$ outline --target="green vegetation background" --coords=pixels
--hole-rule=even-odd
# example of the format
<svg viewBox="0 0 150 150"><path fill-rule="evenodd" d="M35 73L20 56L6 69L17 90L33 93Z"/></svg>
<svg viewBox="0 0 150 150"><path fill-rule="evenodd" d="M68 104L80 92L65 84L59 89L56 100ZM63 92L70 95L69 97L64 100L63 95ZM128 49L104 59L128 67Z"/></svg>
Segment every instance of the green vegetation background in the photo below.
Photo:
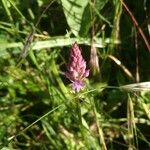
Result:
<svg viewBox="0 0 150 150"><path fill-rule="evenodd" d="M150 92L146 89L150 88L150 52L138 30L140 27L147 38L146 41L150 43L150 0L134 0L130 1L112 0L17 0L0 0L0 148L3 150L20 149L43 150L58 150L62 149L71 150L79 149L88 150L116 150L133 149L146 150L150 149ZM76 94L72 92L69 86L70 82L64 75L69 58L69 50L71 46L76 41L82 49L82 53L90 70L90 75L86 82L86 88L81 92ZM134 22L123 4L127 5L132 14L136 19L139 25L137 29ZM137 82L147 82L146 86L133 85L123 88L121 86Z"/></svg>

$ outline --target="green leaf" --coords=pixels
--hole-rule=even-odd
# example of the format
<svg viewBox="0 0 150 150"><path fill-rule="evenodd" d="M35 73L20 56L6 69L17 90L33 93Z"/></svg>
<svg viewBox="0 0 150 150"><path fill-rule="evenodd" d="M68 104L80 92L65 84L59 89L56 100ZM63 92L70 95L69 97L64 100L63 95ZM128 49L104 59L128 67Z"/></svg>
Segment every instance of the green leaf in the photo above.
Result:
<svg viewBox="0 0 150 150"><path fill-rule="evenodd" d="M93 23L91 23L93 18L92 18L90 5L89 4L85 7L84 12L82 18L80 32L79 33L81 37L83 37L87 36L89 30L92 24Z"/></svg>
<svg viewBox="0 0 150 150"><path fill-rule="evenodd" d="M104 6L105 6L108 1L109 0L97 0L96 3L96 7L98 10L102 10Z"/></svg>
<svg viewBox="0 0 150 150"><path fill-rule="evenodd" d="M4 147L0 150L13 150L7 147Z"/></svg>
<svg viewBox="0 0 150 150"><path fill-rule="evenodd" d="M88 0L61 0L65 15L69 26L73 34L77 36L79 33L81 26L82 17L85 9L88 3Z"/></svg>

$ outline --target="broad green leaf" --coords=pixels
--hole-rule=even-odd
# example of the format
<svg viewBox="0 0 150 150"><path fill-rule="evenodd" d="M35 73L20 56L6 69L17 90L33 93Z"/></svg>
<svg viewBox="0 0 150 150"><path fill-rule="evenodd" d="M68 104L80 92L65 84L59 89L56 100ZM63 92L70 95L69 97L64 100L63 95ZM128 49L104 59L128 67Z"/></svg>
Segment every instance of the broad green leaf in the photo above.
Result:
<svg viewBox="0 0 150 150"><path fill-rule="evenodd" d="M96 4L94 4L91 2L88 3L84 10L82 17L80 32L81 33L79 33L81 37L83 37L87 36L88 33L90 28L92 25L93 19L94 21L94 16L97 15L98 15L100 19L106 22L110 25L110 23L102 14L101 15L99 11L103 9L103 7L107 4L108 0L98 0L94 3Z"/></svg>
<svg viewBox="0 0 150 150"><path fill-rule="evenodd" d="M85 9L88 3L88 0L61 0L65 15L69 26L73 34L77 36L79 33L81 26L82 17Z"/></svg>
<svg viewBox="0 0 150 150"><path fill-rule="evenodd" d="M96 3L96 8L99 10L103 9L103 8L106 4L108 1L109 0L97 0Z"/></svg>
<svg viewBox="0 0 150 150"><path fill-rule="evenodd" d="M90 5L88 4L85 8L83 14L81 23L80 32L79 33L81 37L83 37L87 36L89 30L92 24L92 22L93 18L92 18Z"/></svg>
<svg viewBox="0 0 150 150"><path fill-rule="evenodd" d="M91 38L84 37L86 38L78 37L72 38L68 37L64 37L58 36L59 37L52 38L48 40L45 40L33 42L32 43L30 47L33 50L37 51L42 49L51 48L57 47L68 46L75 42L75 40L78 44L91 45ZM23 43L21 42L7 43L9 42L5 41L1 43L0 44L0 57L5 57L9 55L9 53L12 54L16 54L20 53L23 48ZM112 42L110 38L105 38L105 40L104 40L101 38L95 38L95 46L99 48L103 48L108 44L114 42L112 43L117 44L121 42L116 40L113 41ZM9 48L9 52L8 50Z"/></svg>

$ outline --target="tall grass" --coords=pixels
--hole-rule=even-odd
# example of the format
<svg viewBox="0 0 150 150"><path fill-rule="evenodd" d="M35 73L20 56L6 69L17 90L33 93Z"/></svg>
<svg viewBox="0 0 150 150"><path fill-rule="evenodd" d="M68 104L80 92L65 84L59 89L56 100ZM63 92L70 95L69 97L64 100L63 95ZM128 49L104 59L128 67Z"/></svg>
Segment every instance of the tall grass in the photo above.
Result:
<svg viewBox="0 0 150 150"><path fill-rule="evenodd" d="M118 149L141 150L150 149L150 91L150 83L149 68L150 64L149 43L149 17L150 4L148 0L143 1L101 0L55 0L51 1L45 0L22 1L18 0L0 0L0 73L0 143L1 150L21 149L65 149L72 150L76 149L95 150L114 150ZM71 89L70 82L65 76L69 59L69 49L75 41L81 46L83 56L87 62L87 66L90 70L90 75L86 82L86 87L79 93L74 93Z"/></svg>

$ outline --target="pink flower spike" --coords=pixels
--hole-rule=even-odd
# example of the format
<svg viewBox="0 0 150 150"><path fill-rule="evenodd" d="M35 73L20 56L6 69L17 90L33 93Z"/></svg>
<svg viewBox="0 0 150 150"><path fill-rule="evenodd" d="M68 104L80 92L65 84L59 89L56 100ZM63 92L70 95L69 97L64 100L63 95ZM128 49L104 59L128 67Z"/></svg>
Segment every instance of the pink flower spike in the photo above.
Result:
<svg viewBox="0 0 150 150"><path fill-rule="evenodd" d="M89 72L90 72L88 68L86 71L85 69L85 73L84 76L87 77L89 76Z"/></svg>
<svg viewBox="0 0 150 150"><path fill-rule="evenodd" d="M72 88L75 92L79 92L82 88L83 90L84 84L84 79L89 76L89 69L86 69L86 63L82 56L81 51L81 50L76 42L72 45L72 46L70 50L70 54L69 63L67 66L67 70L69 71L66 72L66 76L72 83Z"/></svg>
<svg viewBox="0 0 150 150"><path fill-rule="evenodd" d="M83 89L84 85L85 84L81 81L77 81L79 80L76 81L71 84L72 88L75 92L78 92Z"/></svg>

